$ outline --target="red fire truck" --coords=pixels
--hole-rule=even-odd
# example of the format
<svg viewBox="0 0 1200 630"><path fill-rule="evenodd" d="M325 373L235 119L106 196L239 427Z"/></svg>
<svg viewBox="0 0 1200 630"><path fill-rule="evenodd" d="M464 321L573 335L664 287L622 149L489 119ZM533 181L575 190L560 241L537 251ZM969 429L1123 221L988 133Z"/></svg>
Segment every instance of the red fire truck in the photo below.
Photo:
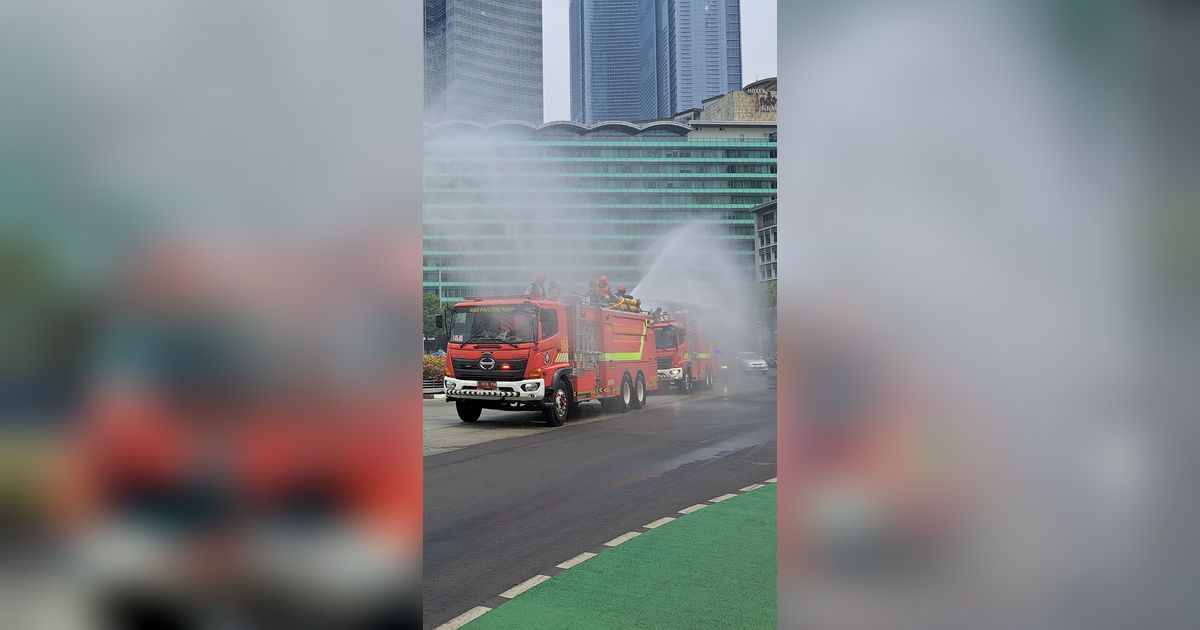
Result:
<svg viewBox="0 0 1200 630"><path fill-rule="evenodd" d="M448 340L445 382L446 400L455 402L460 420L475 423L484 409L511 410L542 410L549 425L560 426L581 402L599 400L607 410L622 412L644 406L647 392L658 388L652 318L646 313L622 311L592 302L586 295L563 302L525 295L521 296L471 297L453 307Z"/></svg>
<svg viewBox="0 0 1200 630"><path fill-rule="evenodd" d="M682 318L661 320L654 323L657 363L657 374L660 381L673 384L683 393L690 393L698 386L709 390L713 385L717 367L714 359L712 339L704 327L694 322L689 322Z"/></svg>

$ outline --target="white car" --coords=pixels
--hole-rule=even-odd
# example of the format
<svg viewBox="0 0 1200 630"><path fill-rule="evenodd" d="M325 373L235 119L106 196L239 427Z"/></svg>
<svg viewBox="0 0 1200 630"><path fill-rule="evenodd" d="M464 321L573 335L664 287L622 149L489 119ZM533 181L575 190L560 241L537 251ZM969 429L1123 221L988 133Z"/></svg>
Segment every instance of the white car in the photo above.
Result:
<svg viewBox="0 0 1200 630"><path fill-rule="evenodd" d="M750 352L741 352L737 354L738 365L744 373L765 374L768 372L768 364L761 356L756 353Z"/></svg>

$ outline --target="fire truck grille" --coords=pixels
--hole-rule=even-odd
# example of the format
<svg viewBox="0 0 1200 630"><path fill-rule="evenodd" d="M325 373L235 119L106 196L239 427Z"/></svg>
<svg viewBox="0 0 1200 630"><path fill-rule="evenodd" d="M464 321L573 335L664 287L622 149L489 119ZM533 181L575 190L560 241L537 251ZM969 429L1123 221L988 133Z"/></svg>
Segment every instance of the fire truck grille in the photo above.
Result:
<svg viewBox="0 0 1200 630"><path fill-rule="evenodd" d="M672 359L669 355L664 357L658 357L657 362L657 369L664 370L672 368Z"/></svg>
<svg viewBox="0 0 1200 630"><path fill-rule="evenodd" d="M488 370L480 368L477 359L464 359L454 358L453 363L454 378L470 380L515 381L523 380L528 359L495 359L495 368ZM502 365L508 365L509 369L503 369Z"/></svg>

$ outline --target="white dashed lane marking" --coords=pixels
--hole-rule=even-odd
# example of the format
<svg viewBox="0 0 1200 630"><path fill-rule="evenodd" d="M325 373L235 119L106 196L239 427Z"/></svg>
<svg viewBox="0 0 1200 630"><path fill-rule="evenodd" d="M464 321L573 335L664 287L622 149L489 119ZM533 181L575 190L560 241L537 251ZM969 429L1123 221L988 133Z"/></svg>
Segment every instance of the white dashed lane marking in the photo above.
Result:
<svg viewBox="0 0 1200 630"><path fill-rule="evenodd" d="M459 616L437 627L435 630L456 630L480 617L491 610L491 608L479 606L473 608Z"/></svg>
<svg viewBox="0 0 1200 630"><path fill-rule="evenodd" d="M639 535L639 532L629 532L624 534L603 544L609 547L615 547Z"/></svg>
<svg viewBox="0 0 1200 630"><path fill-rule="evenodd" d="M672 521L676 519L672 517L664 517L644 526L647 529L653 529Z"/></svg>
<svg viewBox="0 0 1200 630"><path fill-rule="evenodd" d="M589 552L584 552L568 560L556 565L559 568L564 569L568 569L577 565L597 555L597 554Z"/></svg>
<svg viewBox="0 0 1200 630"><path fill-rule="evenodd" d="M543 582L551 578L545 575L537 575L501 593L499 596L510 599Z"/></svg>
<svg viewBox="0 0 1200 630"><path fill-rule="evenodd" d="M456 630L477 619L493 609L483 606L477 606L439 626L434 630ZM499 596L507 599L511 599L541 583L550 580L549 576L539 574L503 592ZM598 555L592 552L584 552L555 566L561 569L570 569ZM711 503L715 504L737 496L731 493L719 496L709 500L709 503L696 504L678 511L679 514L690 514L706 507ZM604 543L608 547L615 547L640 535L642 532L632 531ZM644 525L644 529L654 529L673 521L677 517L664 517ZM740 489L739 492L748 492L762 488L766 484L777 482L777 478L771 478L760 484L754 484Z"/></svg>

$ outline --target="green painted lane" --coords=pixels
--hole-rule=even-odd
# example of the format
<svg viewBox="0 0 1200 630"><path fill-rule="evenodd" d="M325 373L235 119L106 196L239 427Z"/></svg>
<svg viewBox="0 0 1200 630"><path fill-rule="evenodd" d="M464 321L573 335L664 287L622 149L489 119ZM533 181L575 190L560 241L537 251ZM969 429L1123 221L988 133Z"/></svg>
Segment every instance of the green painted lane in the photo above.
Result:
<svg viewBox="0 0 1200 630"><path fill-rule="evenodd" d="M770 483L763 488L739 495L685 516L647 532L551 578L465 626L469 630L506 629L622 629L709 628L770 629L776 627L776 486Z"/></svg>

